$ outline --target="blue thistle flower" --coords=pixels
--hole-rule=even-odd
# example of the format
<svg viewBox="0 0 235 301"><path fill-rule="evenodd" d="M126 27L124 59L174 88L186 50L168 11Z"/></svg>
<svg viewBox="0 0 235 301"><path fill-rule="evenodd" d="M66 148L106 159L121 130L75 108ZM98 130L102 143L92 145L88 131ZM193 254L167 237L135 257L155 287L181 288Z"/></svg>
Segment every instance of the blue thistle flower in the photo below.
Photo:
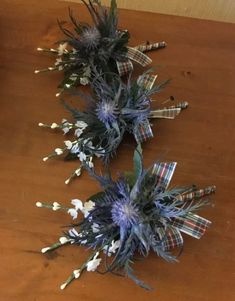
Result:
<svg viewBox="0 0 235 301"><path fill-rule="evenodd" d="M93 50L98 47L101 36L100 33L96 27L88 27L84 29L79 38L81 45L89 50Z"/></svg>
<svg viewBox="0 0 235 301"><path fill-rule="evenodd" d="M132 201L129 198L125 199L119 199L113 203L111 211L112 215L112 219L114 223L125 230L129 229L132 226L138 223L139 219L138 209Z"/></svg>
<svg viewBox="0 0 235 301"><path fill-rule="evenodd" d="M197 190L195 186L167 189L177 163L157 163L146 170L143 167L141 148L137 147L134 157L134 172L120 177L115 182L109 174L102 176L95 174L94 170L87 167L91 175L99 181L104 190L90 197L83 207L81 200L71 201L80 209L70 209L72 217L77 215L76 210L81 210L85 217L67 233L67 239L63 237L62 242L54 244L51 248L46 248L45 251L52 250L58 247L64 242L84 246L95 251L94 263L100 263L101 259L97 262L96 258L102 249L106 254L105 265L106 272L118 272L122 271L137 284L146 289L151 289L133 274L131 265L134 261L136 252L144 256L148 255L151 250L161 257L170 262L176 261L176 257L170 253L171 248L182 247L183 243L181 232L200 239L211 222L194 213L208 203L203 198L216 190L214 186L203 189ZM85 262L78 271L82 271L87 267ZM54 208L54 205L44 205L48 208ZM110 260L107 259L113 253L114 257ZM67 211L66 207L60 206L59 207ZM39 202L38 207L45 206ZM71 276L69 282L75 278Z"/></svg>
<svg viewBox="0 0 235 301"><path fill-rule="evenodd" d="M91 211L88 219L83 220L80 226L81 233L84 233L83 237L77 239L76 243L80 244L82 240L86 239L88 248L98 248L109 245L112 240L120 240L120 246L114 259L109 265L107 262L107 271L114 271L122 269L139 285L148 289L146 285L135 277L131 271L130 264L133 261L135 252L138 251L146 257L151 249L167 261L176 261L175 257L168 252L173 247L181 247L183 242L180 231L185 232L195 237L196 231L199 238L204 233L210 222L195 215L194 212L208 203L205 201L200 201L196 203L195 200L213 192L215 188L211 187L204 190L196 191L195 185L189 188L177 188L168 190L167 187L174 171L175 163L166 164L158 163L146 170L143 169L142 157L140 148L138 148L134 155L135 172L127 177L121 176L115 183L110 176L101 177L95 174L93 170L89 170L91 174L100 182L104 190L92 198L95 203L94 210ZM187 222L185 228L180 226L181 222L191 218L195 223L195 228L189 230ZM99 226L96 236L92 235L91 227L94 223Z"/></svg>
<svg viewBox="0 0 235 301"><path fill-rule="evenodd" d="M105 125L109 125L116 121L118 117L119 111L117 104L112 100L102 100L98 102L96 106L96 111L98 119L104 123Z"/></svg>

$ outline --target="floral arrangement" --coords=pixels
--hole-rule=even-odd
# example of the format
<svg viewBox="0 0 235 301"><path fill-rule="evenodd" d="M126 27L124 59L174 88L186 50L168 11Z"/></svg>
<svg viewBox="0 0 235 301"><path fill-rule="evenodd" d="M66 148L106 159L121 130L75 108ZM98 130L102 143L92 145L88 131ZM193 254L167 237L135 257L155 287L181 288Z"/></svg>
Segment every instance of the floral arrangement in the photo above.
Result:
<svg viewBox="0 0 235 301"><path fill-rule="evenodd" d="M110 9L104 7L99 0L81 0L86 7L93 21L92 25L77 20L69 9L70 25L67 29L61 21L59 25L66 38L57 42L59 48L38 48L38 51L46 52L55 56L54 66L41 70L35 70L35 74L46 71L63 71L64 80L59 85L58 97L66 90L72 91L73 95L85 101L85 107L81 110L63 101L65 108L71 113L72 121L65 119L60 123L45 124L40 122L38 126L55 130L61 130L64 135L69 135L62 146L55 148L52 153L43 158L43 162L58 156L63 156L65 160L79 160L80 164L64 183L68 184L73 179L80 176L84 168L98 182L103 190L91 196L84 202L78 199L73 199L68 207L57 202L49 203L37 202L35 206L55 210L62 210L70 215L73 221L57 242L47 247L42 248L41 252L45 253L66 245L85 247L89 253L87 260L76 267L66 281L61 286L62 290L75 279L79 278L85 271L92 272L97 271L101 274L110 273L129 277L139 286L148 290L152 289L136 276L132 266L138 256L147 257L151 250L168 262L179 261L171 250L178 248L181 254L183 246L183 233L199 240L212 222L196 214L199 210L210 203L206 197L215 192L215 186L209 186L200 190L194 185L183 187L169 188L177 163L156 162L147 169L144 170L141 144L153 135L151 120L160 118L173 119L189 105L186 101L169 106L164 105L175 98L171 97L163 103L164 107L152 108L153 96L164 88L168 81L156 84L157 76L150 70L135 78L132 76L133 62L145 67L153 61L144 52L165 47L165 42L144 44L134 47L129 46L130 35L128 31L119 29L116 0L110 0ZM115 181L107 167L111 159L115 154L126 132L133 136L137 145L134 155L133 171L121 173ZM97 175L94 166L95 157L101 158L108 173L103 175ZM91 94L86 94L73 87L90 84Z"/></svg>
<svg viewBox="0 0 235 301"><path fill-rule="evenodd" d="M148 43L134 47L129 47L128 44L130 36L128 30L118 30L118 18L116 0L111 1L110 9L105 8L98 0L81 0L87 8L93 21L92 25L80 21L75 18L71 10L69 10L69 14L73 30L66 28L59 22L60 27L66 38L56 43L59 45L57 49L51 48L38 48L38 51L46 52L55 56L56 60L54 66L41 70L35 70L35 73L50 71L64 71L64 78L58 87L61 90L55 96L59 96L62 92L78 85L87 85L92 78L91 66L96 66L99 72L115 72L121 76L126 75L133 70L133 62L137 63L144 67L150 64L153 61L143 53L148 51L162 48L166 46L166 42L154 43Z"/></svg>
<svg viewBox="0 0 235 301"><path fill-rule="evenodd" d="M149 119L160 118L174 119L188 104L187 102L182 102L176 105L153 110L151 109L152 95L160 92L162 88L166 85L166 81L157 85L154 85L157 76L147 72L133 80L129 77L127 83L123 83L117 75L113 74L99 74L97 71L91 84L93 95L86 95L79 91L75 93L86 100L87 108L83 111L73 108L66 104L64 105L72 114L74 121L70 122L65 119L59 124L55 123L49 124L39 123L39 126L62 130L63 134L74 133L74 139L64 141L65 146L57 148L49 155L42 160L46 161L52 157L64 155L66 160L76 159L80 160L80 165L70 176L65 182L67 184L73 179L81 175L82 170L85 165L89 165L90 169L94 167L93 161L94 157L101 157L104 163L107 164L116 151L122 140L125 133L129 133L133 135L137 143L141 143L149 138L153 137L152 127Z"/></svg>
<svg viewBox="0 0 235 301"><path fill-rule="evenodd" d="M211 186L204 189L197 189L195 185L187 187L168 188L176 166L176 162L168 163L154 163L149 169L144 169L141 149L139 145L134 154L134 171L122 174L115 182L109 174L102 176L96 174L92 168L87 167L90 173L100 184L103 190L92 196L84 203L78 199L72 200L73 208L67 208L56 202L49 204L37 202L35 206L49 208L55 210L63 210L71 215L74 221L58 242L49 247L42 248L41 252L46 253L67 244L85 247L91 251L91 255L80 267L75 269L66 281L61 286L62 290L75 279L79 278L84 271L92 272L97 270L103 262L103 267L100 273L118 273L128 276L138 285L146 289L151 288L136 277L132 269L137 253L146 258L151 250L168 262L175 262L178 258L171 253L172 248L182 248L183 244L182 232L198 239L204 234L211 222L195 213L209 202L204 198L215 191L215 186Z"/></svg>

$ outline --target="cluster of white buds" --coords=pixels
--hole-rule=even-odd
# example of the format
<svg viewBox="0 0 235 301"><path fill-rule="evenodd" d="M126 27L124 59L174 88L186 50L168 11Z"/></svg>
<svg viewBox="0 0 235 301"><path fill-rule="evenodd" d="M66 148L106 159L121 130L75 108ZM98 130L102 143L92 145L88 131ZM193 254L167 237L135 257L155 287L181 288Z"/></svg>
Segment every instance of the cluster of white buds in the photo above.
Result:
<svg viewBox="0 0 235 301"><path fill-rule="evenodd" d="M53 129L60 128L62 127L58 124L54 122L50 125L39 122L38 125L40 127L45 127Z"/></svg>
<svg viewBox="0 0 235 301"><path fill-rule="evenodd" d="M82 203L82 201L78 199L73 199L71 202L71 204L75 207L73 208L69 208L67 212L70 214L73 219L76 219L79 211L82 212L85 218L88 217L89 214L91 210L93 210L95 206L95 204L94 202L90 200L86 202Z"/></svg>
<svg viewBox="0 0 235 301"><path fill-rule="evenodd" d="M54 151L54 152L47 156L43 158L44 163L45 162L49 159L56 156L60 156L61 155L65 153L63 152L67 149L66 148L62 149L63 148L56 148Z"/></svg>
<svg viewBox="0 0 235 301"><path fill-rule="evenodd" d="M52 209L54 211L60 210L61 209L66 210L68 209L62 206L57 202L54 202L51 204L44 203L40 202L36 202L36 206L40 208L44 208L42 207Z"/></svg>
<svg viewBox="0 0 235 301"><path fill-rule="evenodd" d="M68 45L68 43L63 43L59 45L58 50L58 55L61 56L66 53L68 53L68 50L66 49Z"/></svg>
<svg viewBox="0 0 235 301"><path fill-rule="evenodd" d="M75 178L80 176L82 172L82 166L81 166L75 170L70 176L69 178L65 180L65 184L67 185Z"/></svg>
<svg viewBox="0 0 235 301"><path fill-rule="evenodd" d="M74 126L73 124L68 122L66 119L62 119L62 123L61 128L62 126L62 132L63 130L64 134L67 134Z"/></svg>
<svg viewBox="0 0 235 301"><path fill-rule="evenodd" d="M103 249L104 253L108 255L108 256L112 256L111 255L116 253L116 249L117 251L120 247L120 240L114 241L114 240L112 241L110 246L105 246Z"/></svg>
<svg viewBox="0 0 235 301"><path fill-rule="evenodd" d="M98 258L99 254L99 252L95 252L97 253L91 255L85 263L78 269L74 270L70 276L68 278L60 287L61 290L64 290L74 279L78 279L81 275L82 273L85 269L89 272L93 272L97 269L100 264L101 260L101 258Z"/></svg>
<svg viewBox="0 0 235 301"><path fill-rule="evenodd" d="M43 48L39 47L38 46L37 51L44 52L51 52L56 54L60 57L58 59L57 57L53 67L49 67L44 69L39 70L35 70L34 73L37 74L42 72L53 71L57 71L55 70L62 71L66 65L61 58L62 55L70 52L66 49L67 47L67 43L61 43L57 49L49 48ZM63 91L62 89L61 91L56 94L56 97L59 97Z"/></svg>
<svg viewBox="0 0 235 301"><path fill-rule="evenodd" d="M59 240L60 241L48 247L45 247L41 249L41 253L43 253L43 254L49 251L55 250L56 249L62 246L63 245L70 243L73 243L74 241L75 240L65 237L60 237Z"/></svg>

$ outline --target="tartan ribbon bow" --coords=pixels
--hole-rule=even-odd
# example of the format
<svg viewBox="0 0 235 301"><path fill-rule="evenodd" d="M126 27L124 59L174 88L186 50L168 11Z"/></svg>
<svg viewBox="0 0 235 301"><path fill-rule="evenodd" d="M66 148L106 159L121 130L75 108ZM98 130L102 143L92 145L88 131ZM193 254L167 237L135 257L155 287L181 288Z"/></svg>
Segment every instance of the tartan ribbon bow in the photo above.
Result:
<svg viewBox="0 0 235 301"><path fill-rule="evenodd" d="M158 230L158 234L161 240L163 240L163 246L166 251L183 245L183 238L181 232L186 234L197 239L201 238L212 222L198 215L189 212L186 216L182 217L173 218L169 218L169 224L172 226L168 229L160 228ZM158 175L157 185L161 185L162 189L167 189L175 170L177 162L173 162L171 163L159 163L155 164L153 168L152 173ZM186 202L199 201L204 197L211 194L211 193L215 192L216 188L215 186L210 186L203 189L197 190L194 185L190 190L188 189L176 196L175 200L186 204Z"/></svg>
<svg viewBox="0 0 235 301"><path fill-rule="evenodd" d="M164 107L163 109L151 110L150 113L149 118L145 119L142 123L137 125L134 131L134 135L137 142L137 143L141 143L154 136L152 130L149 120L155 118L174 119L178 114L179 116L180 112L188 106L188 102L180 102L179 104L173 105L169 107ZM141 86L147 90L151 90L157 78L157 75L150 74L146 74L142 75L138 78L137 82L139 86Z"/></svg>
<svg viewBox="0 0 235 301"><path fill-rule="evenodd" d="M129 74L134 69L132 61L133 61L139 64L144 67L152 63L152 59L151 59L146 55L143 53L148 51L160 49L166 47L166 43L164 42L160 42L158 43L148 44L139 45L135 47L127 47L127 52L124 58L126 60L124 61L116 61L118 71L120 76L123 76Z"/></svg>

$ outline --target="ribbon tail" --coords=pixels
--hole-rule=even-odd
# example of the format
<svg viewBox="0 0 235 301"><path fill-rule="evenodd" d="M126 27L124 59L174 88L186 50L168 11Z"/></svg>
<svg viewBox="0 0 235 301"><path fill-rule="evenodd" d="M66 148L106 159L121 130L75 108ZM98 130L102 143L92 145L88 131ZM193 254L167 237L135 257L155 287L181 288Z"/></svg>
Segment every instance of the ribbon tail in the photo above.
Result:
<svg viewBox="0 0 235 301"><path fill-rule="evenodd" d="M177 196L176 195L176 199L181 201L186 202L197 199L200 199L215 192L216 188L216 186L209 186L204 189L201 189L193 191L189 193L181 194Z"/></svg>
<svg viewBox="0 0 235 301"><path fill-rule="evenodd" d="M176 108L172 109L166 109L152 110L150 114L150 118L158 118L171 119L175 119L175 118L181 111L181 109L179 108Z"/></svg>
<svg viewBox="0 0 235 301"><path fill-rule="evenodd" d="M175 218L171 220L171 225L179 230L184 233L197 239L200 239L204 234L207 229L211 224L211 222L210 221L195 214L189 213L184 218L180 217Z"/></svg>
<svg viewBox="0 0 235 301"><path fill-rule="evenodd" d="M172 109L176 108L185 109L188 107L189 103L185 101L183 102L181 102L175 105L169 106L171 107L169 107L163 109Z"/></svg>
<svg viewBox="0 0 235 301"><path fill-rule="evenodd" d="M149 51L161 49L166 47L167 45L165 41L161 41L163 42L150 43L142 44L135 47L134 48L142 52L147 52Z"/></svg>
<svg viewBox="0 0 235 301"><path fill-rule="evenodd" d="M150 114L150 118L158 118L173 119L178 115L180 114L181 110L186 109L188 106L188 102L182 102L175 105L168 107L164 107L166 108L156 110L152 110Z"/></svg>

